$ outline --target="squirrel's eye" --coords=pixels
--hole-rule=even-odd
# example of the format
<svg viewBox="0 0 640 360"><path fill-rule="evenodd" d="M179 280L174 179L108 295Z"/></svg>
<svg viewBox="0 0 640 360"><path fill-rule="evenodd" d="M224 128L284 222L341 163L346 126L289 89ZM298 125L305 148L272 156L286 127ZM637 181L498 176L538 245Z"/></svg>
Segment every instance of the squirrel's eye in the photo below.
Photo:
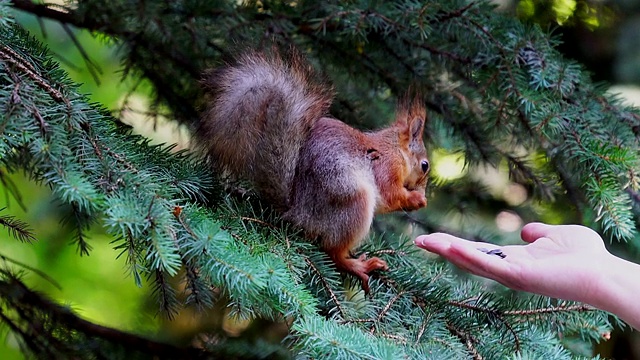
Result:
<svg viewBox="0 0 640 360"><path fill-rule="evenodd" d="M429 171L430 167L429 161L427 160L422 160L421 164L421 168L424 173L427 173Z"/></svg>

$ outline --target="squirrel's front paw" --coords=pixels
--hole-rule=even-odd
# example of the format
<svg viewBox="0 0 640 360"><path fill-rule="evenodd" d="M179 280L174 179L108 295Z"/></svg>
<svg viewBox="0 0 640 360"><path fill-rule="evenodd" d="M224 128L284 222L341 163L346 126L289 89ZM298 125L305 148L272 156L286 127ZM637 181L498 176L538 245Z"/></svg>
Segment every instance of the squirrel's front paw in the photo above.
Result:
<svg viewBox="0 0 640 360"><path fill-rule="evenodd" d="M427 200L425 194L419 191L410 191L409 196L407 200L407 204L404 210L410 211L419 209L426 206L427 204Z"/></svg>

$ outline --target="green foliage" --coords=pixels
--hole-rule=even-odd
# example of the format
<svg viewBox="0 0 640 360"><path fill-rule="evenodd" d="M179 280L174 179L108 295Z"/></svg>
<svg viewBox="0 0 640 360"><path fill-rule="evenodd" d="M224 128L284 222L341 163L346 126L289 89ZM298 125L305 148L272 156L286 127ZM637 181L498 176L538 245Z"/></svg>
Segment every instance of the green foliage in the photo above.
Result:
<svg viewBox="0 0 640 360"><path fill-rule="evenodd" d="M517 2L517 10L519 17L525 20L546 23L554 23L562 26L567 25L572 26L581 25L591 30L596 30L603 27L610 27L615 23L616 19L615 13L616 7L609 3L602 3L590 1L562 0L547 0L541 1L523 0Z"/></svg>
<svg viewBox="0 0 640 360"><path fill-rule="evenodd" d="M605 314L580 304L557 302L537 296L517 296L453 275L449 268L415 250L406 237L397 236L408 221L423 231L442 230L479 238L500 238L489 226L473 226L473 216L490 218L507 209L528 220L538 217L536 203L511 205L469 177L455 181L435 177L428 211L397 221L391 217L374 225L383 230L360 250L384 258L392 269L371 279L372 296L363 296L353 279L341 277L325 254L261 207L251 193L228 194L198 158L170 147L152 146L84 97L38 42L10 19L8 1L0 2L0 163L9 171L25 170L31 178L50 187L58 201L72 208L68 221L78 228L76 240L81 255L90 253L83 234L92 223L107 230L138 287L148 278L164 312L173 315L185 304L205 309L226 304L235 319L269 319L290 325L284 346L300 358L529 358L562 359L575 357L560 337L598 341L611 327ZM636 235L638 189L638 113L603 95L603 88L593 85L580 66L560 57L547 33L494 13L489 3L452 0L435 2L401 1L397 2L177 1L168 2L78 1L66 13L16 0L12 6L108 35L120 46L125 76L142 76L153 84L157 106L166 106L182 124L193 125L203 100L197 83L204 69L243 47L298 46L332 79L339 93L334 114L363 128L375 127L391 116L392 101L413 84L427 91L430 118L428 136L431 146L462 154L468 167L490 166L507 169L513 183L526 189L528 197L543 201L542 209L576 209L585 223L596 224L616 238L630 240ZM114 342L91 345L86 333L78 338L72 324L53 304L22 304L11 297L13 288L28 291L11 272L1 272L0 301L21 317L6 322L34 355L48 354L40 343L29 343L34 334L61 342L71 358L77 346L96 357L103 356ZM256 353L234 351L250 341L226 339L219 344L206 344L196 356L215 357L229 344L227 355L249 358ZM57 319L55 326L17 331L12 324L26 324L31 319ZM11 228L18 239L28 239L24 226L5 215L0 223ZM282 347L260 342L265 354L283 354Z"/></svg>

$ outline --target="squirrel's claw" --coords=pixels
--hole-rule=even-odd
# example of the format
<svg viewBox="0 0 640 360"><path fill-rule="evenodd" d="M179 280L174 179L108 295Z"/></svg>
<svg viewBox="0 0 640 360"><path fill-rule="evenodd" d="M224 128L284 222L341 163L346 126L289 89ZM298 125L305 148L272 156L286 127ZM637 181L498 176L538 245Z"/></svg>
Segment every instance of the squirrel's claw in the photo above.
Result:
<svg viewBox="0 0 640 360"><path fill-rule="evenodd" d="M381 270L385 271L389 269L385 261L377 257L367 258L366 254L362 254L356 259L349 259L354 266L350 269L345 269L360 279L362 284L362 289L364 290L365 294L369 294L370 290L369 283L369 274L373 271L377 270Z"/></svg>

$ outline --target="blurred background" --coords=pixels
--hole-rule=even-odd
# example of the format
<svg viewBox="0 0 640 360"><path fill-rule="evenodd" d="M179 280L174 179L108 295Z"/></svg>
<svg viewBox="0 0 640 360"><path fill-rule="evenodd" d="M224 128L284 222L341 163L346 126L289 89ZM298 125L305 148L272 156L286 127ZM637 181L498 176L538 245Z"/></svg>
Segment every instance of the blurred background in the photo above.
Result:
<svg viewBox="0 0 640 360"><path fill-rule="evenodd" d="M69 306L81 316L92 322L174 342L192 342L194 334L209 328L221 329L228 335L238 334L249 324L228 321L222 315L224 310L214 310L209 314L196 313L185 310L171 321L159 314L148 286L137 287L132 279L127 276L124 261L113 248L110 238L102 232L100 224L95 224L87 236L92 249L89 256L80 256L74 243L75 229L60 222L70 210L52 200L49 190L17 173L8 177L12 182L1 183L0 208L6 208L0 214L10 214L33 225L38 241L33 244L20 243L1 230L2 247L0 254L46 272L56 283L25 270L24 275L27 284L58 302ZM558 47L566 56L583 64L592 74L594 80L611 84L611 91L633 104L640 104L640 0L579 1L573 0L523 1L496 0L496 10L549 30L561 43ZM57 23L16 12L16 19L36 37L45 43L73 80L82 84L81 91L140 133L159 143L178 143L178 148L189 147L188 133L164 116L162 107L152 103L148 84L129 76L123 82L117 44L110 39L70 28L71 32ZM436 151L432 154L433 171L444 181L453 181L458 178L471 175L480 178L506 201L516 203L526 201L527 192L510 183L503 173L486 171L470 174L460 157ZM603 356L618 359L640 359L640 338L637 333L618 331L598 349ZM493 219L481 219L517 240L522 221L517 214L504 212ZM5 341L0 341L2 359L23 359L15 340L8 334ZM614 253L636 262L640 262L638 251L625 245L609 244ZM544 220L557 223L575 221L570 214L554 213ZM12 197L6 187L15 185L19 190L20 198ZM272 327L274 338L281 337L286 329Z"/></svg>

